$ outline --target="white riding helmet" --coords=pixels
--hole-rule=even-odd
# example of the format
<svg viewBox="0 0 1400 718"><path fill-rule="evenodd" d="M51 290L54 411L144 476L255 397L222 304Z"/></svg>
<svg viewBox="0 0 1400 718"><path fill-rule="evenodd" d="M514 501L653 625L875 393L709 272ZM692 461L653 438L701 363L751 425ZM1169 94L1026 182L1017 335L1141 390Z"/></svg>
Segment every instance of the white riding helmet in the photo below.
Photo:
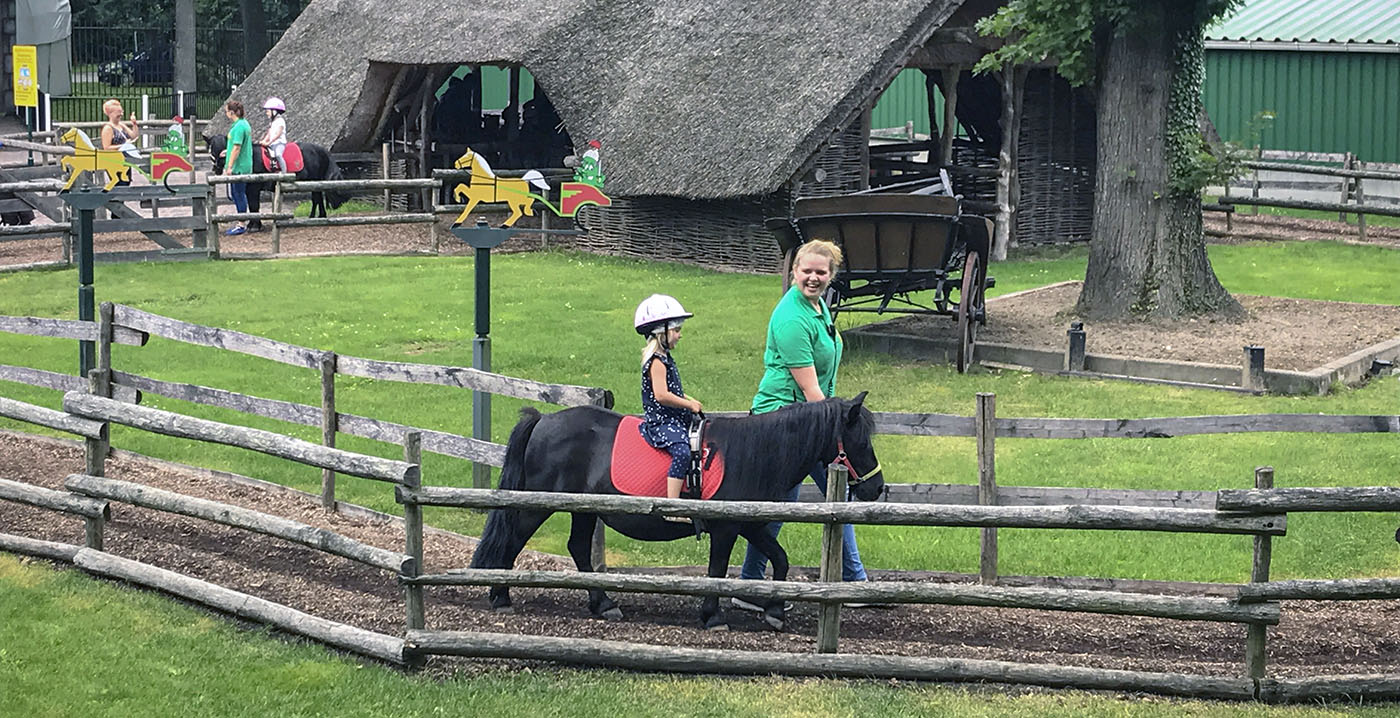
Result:
<svg viewBox="0 0 1400 718"><path fill-rule="evenodd" d="M262 105L262 109L268 109L282 112L286 112L286 108L285 105L281 99L276 97L269 97Z"/></svg>
<svg viewBox="0 0 1400 718"><path fill-rule="evenodd" d="M678 301L669 295L659 294L654 294L641 302L637 308L634 317L634 327L639 334L646 336L668 326L673 322L678 326L680 322L694 315L686 311Z"/></svg>

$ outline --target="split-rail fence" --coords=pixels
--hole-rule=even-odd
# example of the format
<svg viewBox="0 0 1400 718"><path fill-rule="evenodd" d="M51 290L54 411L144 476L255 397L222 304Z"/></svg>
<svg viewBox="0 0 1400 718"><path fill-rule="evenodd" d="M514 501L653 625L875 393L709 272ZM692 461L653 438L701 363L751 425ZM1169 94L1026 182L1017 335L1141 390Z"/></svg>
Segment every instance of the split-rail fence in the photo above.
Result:
<svg viewBox="0 0 1400 718"><path fill-rule="evenodd" d="M77 435L85 439L86 473L68 476L65 493L0 482L0 498L83 516L88 523L87 546L77 547L0 534L0 549L71 562L93 573L150 586L375 658L412 666L432 655L529 658L637 669L726 673L889 677L941 681L988 681L1274 701L1345 696L1400 697L1400 675L1323 676L1300 680L1269 679L1265 658L1268 627L1279 623L1279 600L1400 599L1400 580L1269 581L1272 537L1285 535L1287 513L1303 511L1400 511L1400 490L1389 488L1272 489L1272 469L1257 469L1253 489L1189 492L998 487L995 482L995 438L1146 438L1257 431L1400 432L1400 416L1252 415L1135 419L997 418L993 395L978 395L975 416L877 413L877 431L886 434L976 437L979 486L891 486L884 502L845 503L836 480L827 501L818 503L708 502L652 498L503 491L425 485L420 464L423 449L498 465L500 445L334 411L333 386L337 372L404 381L418 379L557 404L610 404L605 390L528 381L467 370L345 357L224 329L196 325L106 303L96 323L17 317L0 318L0 331L98 341L98 363L88 380L0 365L0 379L63 389L63 411L0 399L0 415ZM811 522L824 524L822 575L817 583L744 581L684 576L458 569L439 574L422 573L422 505ZM995 606L1236 623L1247 629L1243 676L1226 677L1005 662L839 653L840 605L853 602ZM816 652L811 655L681 648L584 639L428 630L424 587L441 585L511 585L815 602L821 606ZM289 540L391 572L405 588L406 638L369 632L105 553L100 535L113 501L193 516ZM158 434L245 448L324 470L323 496L332 507L335 473L390 483L404 509L406 540L402 553L374 547L290 520L103 477L112 422ZM996 584L995 531L999 527L1156 531L1251 535L1255 543L1250 582L1223 597ZM983 528L981 585L882 582L855 585L838 582L840 523L922 526L974 526ZM111 367L111 342L143 345L151 335L244 353L323 372L321 407L258 398L218 389L125 374ZM325 428L321 443L139 406L142 391ZM333 447L335 430L403 444L403 461L363 455Z"/></svg>

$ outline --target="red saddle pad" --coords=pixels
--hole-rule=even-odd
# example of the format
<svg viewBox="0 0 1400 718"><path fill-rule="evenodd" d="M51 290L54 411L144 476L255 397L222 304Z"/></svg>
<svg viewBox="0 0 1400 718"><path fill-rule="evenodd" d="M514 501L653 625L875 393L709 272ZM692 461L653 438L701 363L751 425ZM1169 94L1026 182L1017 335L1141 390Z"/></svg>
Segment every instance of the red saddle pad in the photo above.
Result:
<svg viewBox="0 0 1400 718"><path fill-rule="evenodd" d="M304 167L304 160L299 145L295 143L288 143L285 147L283 153L283 159L287 166L287 172L300 172ZM279 168L270 150L265 147L262 156L265 169L269 172L278 172Z"/></svg>
<svg viewBox="0 0 1400 718"><path fill-rule="evenodd" d="M611 456L611 478L614 487L623 494L638 496L666 497L666 480L672 457L667 452L651 447L640 434L641 417L624 415L617 430ZM716 455L706 468L702 469L702 498L707 499L713 496L722 483L724 467L722 455Z"/></svg>

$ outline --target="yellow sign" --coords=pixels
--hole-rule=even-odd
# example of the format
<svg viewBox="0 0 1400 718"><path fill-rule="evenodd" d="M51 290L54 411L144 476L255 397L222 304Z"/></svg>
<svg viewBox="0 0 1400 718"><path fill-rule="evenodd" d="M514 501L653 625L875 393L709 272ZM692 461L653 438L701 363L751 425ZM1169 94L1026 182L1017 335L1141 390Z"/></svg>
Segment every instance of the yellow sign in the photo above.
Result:
<svg viewBox="0 0 1400 718"><path fill-rule="evenodd" d="M13 45L12 49L13 59L13 78L15 102L16 106L29 107L38 107L37 58L36 47L32 45Z"/></svg>

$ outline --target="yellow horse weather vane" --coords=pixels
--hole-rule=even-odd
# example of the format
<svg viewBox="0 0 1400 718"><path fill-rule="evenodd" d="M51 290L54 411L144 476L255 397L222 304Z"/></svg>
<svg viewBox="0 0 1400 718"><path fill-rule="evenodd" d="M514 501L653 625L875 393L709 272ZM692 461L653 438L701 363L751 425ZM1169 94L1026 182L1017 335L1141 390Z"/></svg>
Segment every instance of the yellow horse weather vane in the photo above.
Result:
<svg viewBox="0 0 1400 718"><path fill-rule="evenodd" d="M456 185L453 190L453 199L459 201L466 200L466 205L453 224L461 225L478 204L506 204L511 212L504 223L504 227L511 227L523 216L533 216L533 206L536 201L543 203L551 212L560 217L572 217L585 205L611 206L611 200L602 190L604 176L601 171L599 155L600 143L595 140L590 142L571 181L560 183L557 204L550 201L551 187L543 174L536 170L529 170L520 178L499 178L484 158L470 148L453 164L456 169L469 168L471 175L467 182Z"/></svg>
<svg viewBox="0 0 1400 718"><path fill-rule="evenodd" d="M157 151L151 154L148 171L142 158L132 146L116 150L98 150L86 133L77 128L70 128L59 137L60 141L73 146L76 154L60 158L60 166L69 172L62 190L70 190L82 173L106 172L108 179L102 191L110 191L121 181L130 181L133 168L154 182L164 182L173 171L193 172L193 166L186 158L173 152Z"/></svg>

